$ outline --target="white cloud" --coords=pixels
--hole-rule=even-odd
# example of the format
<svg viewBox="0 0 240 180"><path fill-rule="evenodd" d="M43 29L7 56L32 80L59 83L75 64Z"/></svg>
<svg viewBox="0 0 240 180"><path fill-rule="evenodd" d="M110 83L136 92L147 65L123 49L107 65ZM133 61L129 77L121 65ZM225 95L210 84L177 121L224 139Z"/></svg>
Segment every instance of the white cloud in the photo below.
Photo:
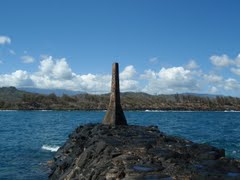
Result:
<svg viewBox="0 0 240 180"><path fill-rule="evenodd" d="M147 92L153 94L171 93L182 92L191 92L195 91L199 89L199 86L196 78L194 78L194 73L193 73L189 70L185 69L182 67L174 67L170 68L162 68L159 72L155 72L152 70L146 70L144 74L141 75L141 78L147 80L147 84L143 89L144 92Z"/></svg>
<svg viewBox="0 0 240 180"><path fill-rule="evenodd" d="M224 77L214 74L212 74L208 75L206 74L203 76L206 81L205 84L205 86L209 86L210 88L208 90L209 93L222 93L220 94L239 96L238 90L239 92L240 88L240 84L237 79L231 78L227 78L225 79Z"/></svg>
<svg viewBox="0 0 240 180"><path fill-rule="evenodd" d="M238 67L240 67L240 54L238 54L238 55L235 59L235 65Z"/></svg>
<svg viewBox="0 0 240 180"><path fill-rule="evenodd" d="M195 69L199 67L199 65L194 61L196 60L190 60L188 64L186 66L187 69Z"/></svg>
<svg viewBox="0 0 240 180"><path fill-rule="evenodd" d="M227 77L212 73L208 74L204 74L200 68L196 69L193 69L181 66L177 67L162 68L156 71L151 69L145 70L143 74L138 73L133 65L129 65L124 68L122 72L120 72L120 88L122 92L127 91L140 91L152 94L162 94L179 93L190 92L213 93L234 94L239 95L237 93L240 89L240 84L237 79ZM76 90L91 93L105 93L110 92L111 86L111 70L106 74L78 74L73 72L65 58L56 59L51 56L43 56L39 63L38 71L32 73L22 70L18 70L12 73L6 74L0 74L0 85L3 86L29 87L49 89L61 89ZM236 74L240 73L238 68L232 68L231 71L235 71Z"/></svg>
<svg viewBox="0 0 240 180"><path fill-rule="evenodd" d="M0 82L1 86L31 87L37 88L50 89L63 89L84 91L90 93L105 93L110 92L111 86L111 74L84 74L82 75L74 73L69 66L65 58L58 59L54 59L54 58L50 56L46 57L45 58L41 60L38 71L34 73L29 73L22 70L18 70L10 74L6 74L0 75ZM131 65L124 68L124 69L121 73L120 81L121 87L121 91L136 91L138 86L138 82L132 78L135 76L136 72L135 68Z"/></svg>
<svg viewBox="0 0 240 180"><path fill-rule="evenodd" d="M228 78L230 79L225 80L224 85L224 89L227 90L239 90L240 86L239 82L236 80L232 78Z"/></svg>
<svg viewBox="0 0 240 180"><path fill-rule="evenodd" d="M50 74L54 66L54 61L52 57L50 56L48 57L47 57L40 61L39 69L42 74L46 74L46 75Z"/></svg>
<svg viewBox="0 0 240 180"><path fill-rule="evenodd" d="M9 37L5 36L0 36L0 45L9 44L11 43L11 39Z"/></svg>
<svg viewBox="0 0 240 180"><path fill-rule="evenodd" d="M140 76L140 78L145 79L156 79L157 77L157 73L152 70L148 69L149 70L145 70L143 75L142 73Z"/></svg>
<svg viewBox="0 0 240 180"><path fill-rule="evenodd" d="M71 79L73 77L73 73L71 69L67 63L65 58L55 60L51 57L53 56L48 56L50 57L46 57L46 59L43 59L40 63L39 69L41 74L47 76L57 79Z"/></svg>
<svg viewBox="0 0 240 180"><path fill-rule="evenodd" d="M38 72L34 73L31 77L31 78L35 84L35 87L40 88L57 88L62 89L75 90L84 91L90 93L105 93L110 91L110 87L111 75L107 74L108 75L98 75L90 74L80 75L73 72L72 71L67 62L65 58L59 59L54 59L53 57L49 56L44 59L40 61L39 70Z"/></svg>
<svg viewBox="0 0 240 180"><path fill-rule="evenodd" d="M64 59L57 60L54 67L53 68L52 72L54 77L56 78L63 79L71 79L73 75L71 68L69 67L66 61L66 59L62 58Z"/></svg>
<svg viewBox="0 0 240 180"><path fill-rule="evenodd" d="M110 87L111 75L100 75L88 74L86 75L75 75L72 81L75 82L75 88L78 89L80 88L81 89L84 91L91 93L103 93L110 92Z"/></svg>
<svg viewBox="0 0 240 180"><path fill-rule="evenodd" d="M230 68L231 72L235 74L240 76L240 69L238 68L231 68L231 70Z"/></svg>
<svg viewBox="0 0 240 180"><path fill-rule="evenodd" d="M3 64L3 62L4 61L0 60L0 64Z"/></svg>
<svg viewBox="0 0 240 180"><path fill-rule="evenodd" d="M169 80L174 81L183 80L187 79L190 72L190 70L186 70L182 67L174 67L170 68L167 68L169 69L162 68L159 73L159 77L165 79L165 80Z"/></svg>
<svg viewBox="0 0 240 180"><path fill-rule="evenodd" d="M220 56L215 55L211 56L210 59L213 65L217 66L218 67L226 67L232 64L234 64L234 61L230 59L227 55L224 54Z"/></svg>
<svg viewBox="0 0 240 180"><path fill-rule="evenodd" d="M238 54L236 58L230 59L227 55L223 54L225 55L217 56L215 55L210 57L211 62L216 66L221 67L226 67L231 65L232 67L229 69L232 73L240 76L240 54Z"/></svg>
<svg viewBox="0 0 240 180"><path fill-rule="evenodd" d="M214 75L216 74L211 74L209 75L205 74L204 77L208 82L213 83L221 83L223 81L223 77L222 76Z"/></svg>
<svg viewBox="0 0 240 180"><path fill-rule="evenodd" d="M129 79L131 80L120 80L120 88L122 92L131 91L137 91L138 89L138 83L139 85L138 81L134 80L133 80Z"/></svg>
<svg viewBox="0 0 240 180"><path fill-rule="evenodd" d="M26 55L27 56L22 56L21 58L23 63L30 64L28 63L33 63L35 60L32 56Z"/></svg>
<svg viewBox="0 0 240 180"><path fill-rule="evenodd" d="M212 86L208 91L209 93L214 94L218 92L218 89L214 86Z"/></svg>
<svg viewBox="0 0 240 180"><path fill-rule="evenodd" d="M131 78L137 73L134 67L135 66L130 65L126 67L125 67L123 71L123 72L120 73L120 78L124 79L128 79Z"/></svg>
<svg viewBox="0 0 240 180"><path fill-rule="evenodd" d="M12 73L13 74L8 74L0 75L0 82L1 86L9 86L24 87L28 87L33 85L33 83L31 79L30 78L29 74L25 71L21 70L18 70Z"/></svg>

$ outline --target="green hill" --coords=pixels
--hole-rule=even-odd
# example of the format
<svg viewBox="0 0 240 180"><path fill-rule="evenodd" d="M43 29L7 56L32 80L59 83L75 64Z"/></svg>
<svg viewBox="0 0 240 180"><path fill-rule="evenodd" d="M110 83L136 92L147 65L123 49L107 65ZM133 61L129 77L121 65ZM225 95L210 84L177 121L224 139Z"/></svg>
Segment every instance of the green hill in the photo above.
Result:
<svg viewBox="0 0 240 180"><path fill-rule="evenodd" d="M1 87L0 90L0 101L14 102L18 102L22 101L23 96L27 94L33 94L31 93L19 90L14 87Z"/></svg>

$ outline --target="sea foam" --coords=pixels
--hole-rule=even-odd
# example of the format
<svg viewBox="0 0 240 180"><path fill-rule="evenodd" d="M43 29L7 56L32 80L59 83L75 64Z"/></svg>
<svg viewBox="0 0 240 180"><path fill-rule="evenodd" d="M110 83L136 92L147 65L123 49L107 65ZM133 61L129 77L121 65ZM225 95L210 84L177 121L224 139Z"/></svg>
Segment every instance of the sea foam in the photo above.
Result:
<svg viewBox="0 0 240 180"><path fill-rule="evenodd" d="M51 145L44 145L41 147L44 151L45 150L53 152L56 152L60 147L59 146Z"/></svg>

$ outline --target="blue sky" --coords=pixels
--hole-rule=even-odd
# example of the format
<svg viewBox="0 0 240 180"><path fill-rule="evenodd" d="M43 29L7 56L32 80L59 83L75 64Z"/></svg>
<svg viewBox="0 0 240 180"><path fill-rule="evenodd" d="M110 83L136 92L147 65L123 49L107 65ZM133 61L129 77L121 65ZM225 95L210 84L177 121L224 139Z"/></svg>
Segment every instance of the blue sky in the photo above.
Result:
<svg viewBox="0 0 240 180"><path fill-rule="evenodd" d="M49 1L45 0L37 1L25 0L21 1L4 0L0 1L0 86L32 87L39 88L55 88L85 91L92 93L102 93L110 91L111 67L112 62L116 61L120 62L121 91L140 91L152 94L181 93L185 92L208 93L240 96L240 25L239 21L240 17L240 1L234 0L230 1L224 0L181 0L87 0L83 1L79 0L64 0L60 1L54 0Z"/></svg>

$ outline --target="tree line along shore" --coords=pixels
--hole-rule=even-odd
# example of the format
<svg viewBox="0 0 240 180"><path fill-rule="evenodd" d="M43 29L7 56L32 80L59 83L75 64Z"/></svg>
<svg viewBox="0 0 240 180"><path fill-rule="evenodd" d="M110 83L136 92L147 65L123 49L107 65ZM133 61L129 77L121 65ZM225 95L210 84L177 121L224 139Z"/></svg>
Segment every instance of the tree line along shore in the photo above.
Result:
<svg viewBox="0 0 240 180"><path fill-rule="evenodd" d="M144 93L136 92L126 92L121 94L121 103L124 110L155 110L198 111L240 111L240 98L236 97L226 96L218 96L190 94L183 94L161 95L152 95ZM71 110L103 110L107 109L109 101L109 94L94 95L85 93L74 95L69 95L65 94L58 96L53 93L47 95L43 94L33 93L28 92L19 90L14 87L2 87L0 90L0 109L3 110Z"/></svg>

